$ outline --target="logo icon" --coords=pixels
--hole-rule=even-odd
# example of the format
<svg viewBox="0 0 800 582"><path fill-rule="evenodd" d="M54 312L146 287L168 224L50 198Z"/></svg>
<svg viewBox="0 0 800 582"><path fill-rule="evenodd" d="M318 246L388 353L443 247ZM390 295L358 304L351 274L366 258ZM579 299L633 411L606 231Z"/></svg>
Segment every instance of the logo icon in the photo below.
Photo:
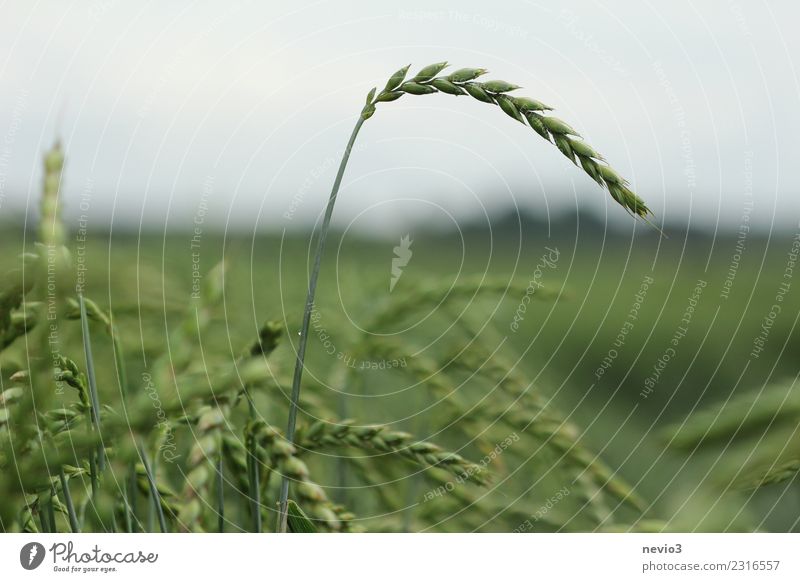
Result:
<svg viewBox="0 0 800 582"><path fill-rule="evenodd" d="M402 275L404 266L407 266L413 254L410 248L413 242L407 233L405 236L401 237L399 245L393 248L395 257L392 259L391 274L389 289L391 293Z"/></svg>
<svg viewBox="0 0 800 582"><path fill-rule="evenodd" d="M27 570L33 570L40 566L45 557L45 549L43 545L37 542L30 542L23 546L20 552L20 562L23 568Z"/></svg>

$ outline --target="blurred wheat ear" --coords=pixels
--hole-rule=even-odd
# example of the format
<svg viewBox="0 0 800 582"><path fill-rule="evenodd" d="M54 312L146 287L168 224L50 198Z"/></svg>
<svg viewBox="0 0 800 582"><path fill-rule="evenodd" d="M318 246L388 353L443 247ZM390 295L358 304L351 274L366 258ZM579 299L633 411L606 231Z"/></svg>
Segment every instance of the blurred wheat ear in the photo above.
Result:
<svg viewBox="0 0 800 582"><path fill-rule="evenodd" d="M562 154L579 167L593 180L608 191L612 198L631 214L646 220L651 213L645 202L631 190L629 183L610 167L602 156L586 143L576 131L565 122L547 113L553 109L535 99L508 95L521 87L502 80L476 81L489 71L481 68L461 68L445 76L437 76L448 66L448 62L438 62L425 67L408 80L409 65L400 69L391 76L380 93L374 87L369 93L345 149L332 189L321 226L310 278L296 357L286 438L294 444L298 405L310 322L323 252L333 210L345 170L355 141L364 122L374 116L377 104L395 101L406 95L426 95L440 93L456 96L467 95L483 103L499 106L503 112L518 122L531 128L542 137L555 145ZM281 484L279 506L279 531L287 532L289 477L284 475Z"/></svg>

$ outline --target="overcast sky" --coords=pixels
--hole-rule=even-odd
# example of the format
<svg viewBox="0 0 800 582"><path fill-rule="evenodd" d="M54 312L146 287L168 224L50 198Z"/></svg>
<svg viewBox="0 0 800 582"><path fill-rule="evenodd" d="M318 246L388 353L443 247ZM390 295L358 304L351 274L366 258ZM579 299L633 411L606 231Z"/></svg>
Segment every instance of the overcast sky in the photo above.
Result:
<svg viewBox="0 0 800 582"><path fill-rule="evenodd" d="M796 225L800 216L800 107L798 3L794 1L620 1L616 2L336 1L83 2L18 0L3 3L4 29L0 41L0 218L36 204L41 182L41 153L60 137L68 156L63 192L69 216L79 215L81 195L91 199L87 216L98 228L114 217L114 227L181 225L201 212L207 222L244 228L301 227L318 218L329 192L339 157L368 90L405 63L420 67L436 61L490 69L491 76L524 86L522 93L550 104L631 182L662 219L736 228L750 199L758 222ZM582 206L619 220L626 217L592 182L542 139L501 112L470 99L439 95L410 97L382 106L365 125L345 179L336 219L341 226L377 230L414 221L459 221L517 206L543 215Z"/></svg>

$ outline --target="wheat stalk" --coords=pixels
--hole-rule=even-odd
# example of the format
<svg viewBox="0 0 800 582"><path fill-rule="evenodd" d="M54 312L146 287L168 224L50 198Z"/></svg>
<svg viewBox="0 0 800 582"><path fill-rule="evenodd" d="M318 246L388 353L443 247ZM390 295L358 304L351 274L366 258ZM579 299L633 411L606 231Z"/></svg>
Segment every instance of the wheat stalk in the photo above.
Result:
<svg viewBox="0 0 800 582"><path fill-rule="evenodd" d="M161 533L167 533L167 527L163 509L163 500L162 491L160 491L154 475L149 463L146 452L141 442L138 446L139 456L142 463L143 470L145 477L149 494L150 494L152 503L156 510Z"/></svg>
<svg viewBox="0 0 800 582"><path fill-rule="evenodd" d="M318 421L298 435L299 446L306 451L329 446L349 446L372 452L388 454L397 454L423 466L442 468L463 479L484 485L488 482L487 472L480 466L468 461L456 453L449 452L432 443L414 440L414 436L406 432L396 431L384 425L354 426L354 421L347 420L334 423Z"/></svg>
<svg viewBox="0 0 800 582"><path fill-rule="evenodd" d="M218 528L221 529L221 509L224 503L221 499L221 464L224 453L222 430L226 425L232 406L242 391L248 403L249 422L253 424L257 420L254 406L248 388L247 373L242 373L251 361L267 358L277 348L284 327L278 322L269 321L260 328L258 338L234 364L234 368L240 371L240 376L245 388L238 386L226 392L213 394L211 403L202 407L189 422L194 425L193 433L194 441L189 453L186 479L182 495L183 501L178 516L178 521L183 529L203 530L200 522L213 477L217 477ZM260 505L260 469L254 442L249 429L245 431L245 441L248 445L242 466L248 477L248 486L254 523L253 529L257 532L261 530ZM239 466L237 461L233 461L232 467Z"/></svg>
<svg viewBox="0 0 800 582"><path fill-rule="evenodd" d="M35 279L31 277L25 277L23 269L16 269L4 274L3 289L0 293L0 352L13 343L15 339L26 334L35 326L38 319L40 304L28 302L23 305L26 296L33 288ZM23 266L38 261L38 255L29 253L22 256Z"/></svg>
<svg viewBox="0 0 800 582"><path fill-rule="evenodd" d="M99 446L97 456L98 470L101 474L105 468L105 452L102 443L102 435L99 397L96 382L94 367L94 361L92 353L91 341L85 302L82 294L79 294L79 299L81 326L86 365L87 377L92 414L91 418L94 427L97 431L101 442Z"/></svg>
<svg viewBox="0 0 800 582"><path fill-rule="evenodd" d="M792 479L795 479L800 471L800 459L795 459L779 464L774 464L770 467L766 469L762 469L756 476L748 479L744 479L739 483L736 484L736 488L744 490L750 490L757 489L764 486L778 483Z"/></svg>
<svg viewBox="0 0 800 582"><path fill-rule="evenodd" d="M553 143L567 158L580 167L596 182L607 189L613 199L634 215L644 218L651 213L643 201L630 188L628 182L610 167L602 156L586 143L576 131L563 121L546 113L553 109L535 99L508 95L521 87L505 81L497 80L482 82L475 80L487 73L487 69L475 68L463 68L443 77L436 77L448 66L448 62L440 62L424 68L410 80L405 81L410 65L402 68L391 77L384 88L365 109L362 115L368 118L375 113L375 104L396 100L406 95L423 95L441 93L458 96L468 95L483 103L498 105L508 115L522 124L526 123L543 138Z"/></svg>
<svg viewBox="0 0 800 582"><path fill-rule="evenodd" d="M341 507L333 504L328 498L323 488L311 479L308 467L298 456L297 449L293 444L289 442L274 428L260 420L250 425L249 436L269 457L271 466L277 468L284 479L295 482L294 490L298 500L306 507L317 523L332 531L342 531L343 523L339 516L344 513Z"/></svg>
<svg viewBox="0 0 800 582"><path fill-rule="evenodd" d="M119 334L113 322L113 314L104 312L96 303L83 296L83 304L86 318L91 321L96 321L103 325L105 330L112 342L114 353L114 357L119 383L123 406L126 404L126 398L128 390L128 382L123 349ZM81 315L81 307L79 302L72 299L68 300L69 309L64 316L69 319L80 319Z"/></svg>
<svg viewBox="0 0 800 582"><path fill-rule="evenodd" d="M74 507L65 473L63 467L61 467L59 473L59 478L63 495L64 494L66 510L68 517L72 533L80 533L80 528L78 519Z"/></svg>
<svg viewBox="0 0 800 582"><path fill-rule="evenodd" d="M431 306L438 306L445 307L451 302L461 300L472 300L479 296L488 295L508 295L523 296L528 290L528 283L492 279L486 280L482 277L460 279L454 284L442 284L438 282L422 284L413 288L376 314L371 323L372 328L403 320L413 314ZM535 300L550 300L558 297L559 293L545 288L537 289L534 296ZM364 333L365 340L371 338L370 334Z"/></svg>
<svg viewBox="0 0 800 582"><path fill-rule="evenodd" d="M123 411L127 414L128 381L122 344L111 313L106 314L97 304L81 294L77 302L72 299L67 300L69 308L65 315L69 319L80 319L83 324L83 318L101 323L112 342L115 366L118 378ZM126 509L125 514L126 531L132 532L133 525L136 520L135 513L135 489L126 482L123 486L123 501ZM129 481L135 481L135 467L132 462L129 468Z"/></svg>
<svg viewBox="0 0 800 582"><path fill-rule="evenodd" d="M663 433L671 447L684 450L692 450L716 441L723 442L730 440L737 434L762 433L780 422L796 423L800 413L800 391L793 382L781 382L763 387L756 398L749 392L734 394L723 403L706 407L693 414L684 422L679 425L668 426Z"/></svg>
<svg viewBox="0 0 800 582"><path fill-rule="evenodd" d="M65 230L60 217L60 204L59 199L60 187L65 158L60 142L56 142L52 148L46 153L44 160L44 176L43 191L41 201L41 211L39 239L44 245L55 247L62 247L66 238Z"/></svg>
<svg viewBox="0 0 800 582"><path fill-rule="evenodd" d="M560 453L566 461L574 464L582 471L581 475L588 474L596 485L619 500L626 503L639 510L644 510L646 503L616 474L580 443L578 428L553 412L546 398L533 389L531 384L520 374L518 366L498 353L475 353L485 349L476 341L455 363L486 377L522 405L529 405L534 410L531 418L517 409L499 414L508 415L513 427L527 427L525 431ZM591 509L595 502L600 503L600 498L590 494L587 498ZM584 486L587 482L579 477L578 484Z"/></svg>
<svg viewBox="0 0 800 582"><path fill-rule="evenodd" d="M178 522L182 529L189 531L193 530L202 531L198 526L203 512L203 505L213 476L212 472L213 462L220 456L221 442L219 432L224 425L229 408L227 404L220 403L217 407L208 407L199 414L196 425L195 438L188 456L188 468L182 496L183 501L178 514Z"/></svg>
<svg viewBox="0 0 800 582"><path fill-rule="evenodd" d="M581 168L596 182L607 189L612 198L633 215L645 218L651 213L644 202L630 189L629 184L606 163L603 157L581 139L579 134L563 121L546 113L552 109L534 99L507 95L520 87L500 80L481 82L475 80L488 72L483 68L462 68L446 76L437 76L449 65L445 61L424 67L413 78L406 80L410 65L402 68L392 75L380 93L374 88L368 93L365 104L348 141L332 189L322 222L309 283L296 358L286 435L290 442L294 442L299 398L310 322L323 252L333 210L347 163L362 124L374 115L377 104L394 101L406 95L423 95L441 93L457 96L468 95L481 102L498 106L508 115L520 123L527 124L542 137L553 143L564 155ZM281 533L287 529L288 494L289 482L285 476L281 484L279 504Z"/></svg>

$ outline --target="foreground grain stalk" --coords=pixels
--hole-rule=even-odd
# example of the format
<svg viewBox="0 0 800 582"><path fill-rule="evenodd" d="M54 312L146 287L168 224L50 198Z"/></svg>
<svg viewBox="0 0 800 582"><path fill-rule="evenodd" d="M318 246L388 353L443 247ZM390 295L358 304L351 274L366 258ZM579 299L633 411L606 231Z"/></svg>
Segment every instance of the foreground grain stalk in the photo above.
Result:
<svg viewBox="0 0 800 582"><path fill-rule="evenodd" d="M607 189L612 198L631 214L645 219L651 213L644 202L629 188L628 183L613 170L598 153L581 139L579 134L567 124L559 119L546 114L551 108L535 99L507 95L520 87L510 83L498 80L479 82L475 80L488 72L484 69L476 68L459 69L447 76L436 77L449 63L442 62L427 66L411 79L406 81L409 65L393 74L381 92L376 95L376 87L371 90L346 146L332 189L321 226L309 282L296 358L286 437L294 445L298 405L309 330L322 257L334 207L344 173L357 136L364 122L374 114L378 103L394 101L406 95L423 95L441 93L457 96L468 95L481 102L499 106L503 112L524 125L528 125L541 136L554 144L563 154L601 186ZM289 475L283 475L280 491L279 508L279 532L287 532Z"/></svg>

